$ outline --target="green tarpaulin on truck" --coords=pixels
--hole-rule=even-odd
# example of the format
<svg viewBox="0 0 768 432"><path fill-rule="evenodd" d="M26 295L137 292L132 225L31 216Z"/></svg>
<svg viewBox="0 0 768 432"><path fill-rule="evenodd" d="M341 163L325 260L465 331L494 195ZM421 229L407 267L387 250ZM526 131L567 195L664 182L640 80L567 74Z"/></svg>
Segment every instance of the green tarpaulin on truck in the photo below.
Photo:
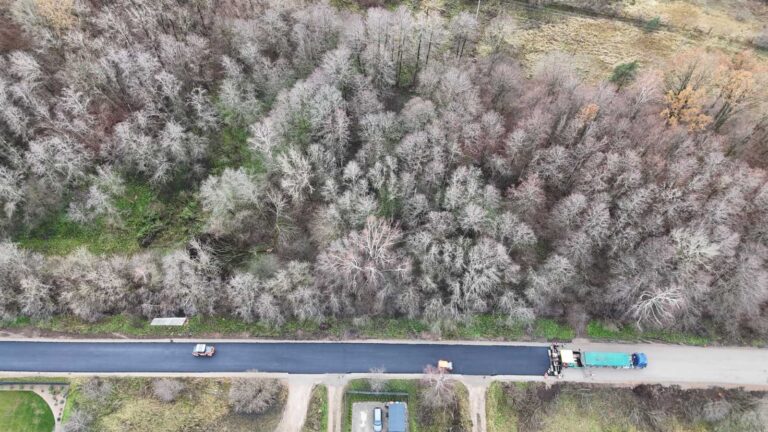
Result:
<svg viewBox="0 0 768 432"><path fill-rule="evenodd" d="M632 365L631 355L626 353L610 352L584 352L582 361L585 366L604 367L631 367Z"/></svg>

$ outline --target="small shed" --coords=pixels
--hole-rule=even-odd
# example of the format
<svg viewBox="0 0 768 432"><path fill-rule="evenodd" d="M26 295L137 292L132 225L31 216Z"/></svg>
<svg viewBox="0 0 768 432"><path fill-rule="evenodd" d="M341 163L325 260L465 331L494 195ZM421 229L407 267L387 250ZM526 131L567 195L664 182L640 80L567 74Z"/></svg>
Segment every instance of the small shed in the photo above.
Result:
<svg viewBox="0 0 768 432"><path fill-rule="evenodd" d="M165 318L154 318L151 322L150 326L182 326L186 324L188 318L182 317L177 318L175 317L169 317Z"/></svg>
<svg viewBox="0 0 768 432"><path fill-rule="evenodd" d="M406 432L407 423L406 404L401 402L396 402L388 404L388 432Z"/></svg>

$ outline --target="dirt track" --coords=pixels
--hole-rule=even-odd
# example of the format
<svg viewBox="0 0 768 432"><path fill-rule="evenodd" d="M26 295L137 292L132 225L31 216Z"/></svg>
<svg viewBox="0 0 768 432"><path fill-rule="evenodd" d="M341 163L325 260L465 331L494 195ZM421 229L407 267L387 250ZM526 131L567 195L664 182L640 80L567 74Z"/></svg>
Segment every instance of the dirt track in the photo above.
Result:
<svg viewBox="0 0 768 432"><path fill-rule="evenodd" d="M287 381L289 393L282 419L275 432L293 432L300 431L305 421L313 387L314 387L316 379L312 376L295 375L289 377Z"/></svg>
<svg viewBox="0 0 768 432"><path fill-rule="evenodd" d="M460 380L466 387L469 394L470 413L472 418L473 427L472 432L486 432L487 428L486 419L486 396L491 380L479 377L464 377Z"/></svg>
<svg viewBox="0 0 768 432"><path fill-rule="evenodd" d="M587 370L578 369L566 370L563 380L602 383L627 384L645 383L678 384L697 387L715 385L743 386L755 389L768 389L768 349L761 349L734 347L696 347L658 344L636 344L632 345L595 343L576 340L567 347L591 351L645 352L648 356L649 365L646 369L640 370L591 369Z"/></svg>

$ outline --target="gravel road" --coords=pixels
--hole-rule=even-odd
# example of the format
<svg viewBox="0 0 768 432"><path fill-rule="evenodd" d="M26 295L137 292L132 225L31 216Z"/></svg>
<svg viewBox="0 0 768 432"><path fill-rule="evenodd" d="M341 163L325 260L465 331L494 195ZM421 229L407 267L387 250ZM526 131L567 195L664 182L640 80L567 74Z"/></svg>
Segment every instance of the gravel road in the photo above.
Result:
<svg viewBox="0 0 768 432"><path fill-rule="evenodd" d="M566 346L569 348L593 351L646 352L649 363L647 368L640 370L603 369L593 368L588 370L580 369L565 370L564 380L606 383L655 383L705 386L712 385L740 385L757 388L768 388L768 349L732 347L697 347L657 344L611 344L574 341Z"/></svg>

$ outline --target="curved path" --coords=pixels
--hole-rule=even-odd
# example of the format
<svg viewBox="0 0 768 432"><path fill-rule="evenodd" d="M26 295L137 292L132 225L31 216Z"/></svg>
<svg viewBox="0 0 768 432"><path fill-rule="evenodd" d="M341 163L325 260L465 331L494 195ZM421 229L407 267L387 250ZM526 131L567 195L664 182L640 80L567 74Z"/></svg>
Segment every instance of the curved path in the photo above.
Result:
<svg viewBox="0 0 768 432"><path fill-rule="evenodd" d="M388 373L403 374L421 373L427 365L436 363L438 359L451 359L455 365L454 373L466 375L543 375L548 367L547 347L543 346L458 344L339 343L278 342L248 343L216 342L217 355L212 358L196 358L191 355L193 342L42 342L8 341L0 343L0 371L29 372L89 372L96 373L119 372L243 372L253 370L264 372L281 372L294 374L365 373L372 368L384 368Z"/></svg>

